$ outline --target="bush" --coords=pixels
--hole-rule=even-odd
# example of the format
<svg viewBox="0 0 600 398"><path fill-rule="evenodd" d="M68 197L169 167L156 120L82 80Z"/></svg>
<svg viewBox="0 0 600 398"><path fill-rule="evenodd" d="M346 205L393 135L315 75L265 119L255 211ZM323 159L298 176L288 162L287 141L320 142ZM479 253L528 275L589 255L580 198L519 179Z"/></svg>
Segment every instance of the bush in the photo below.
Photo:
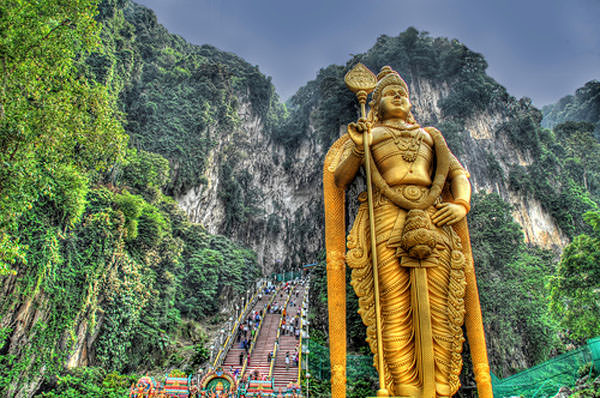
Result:
<svg viewBox="0 0 600 398"><path fill-rule="evenodd" d="M158 209L152 205L146 204L142 209L138 221L138 235L136 241L142 248L149 248L157 245L169 228L167 223Z"/></svg>
<svg viewBox="0 0 600 398"><path fill-rule="evenodd" d="M71 165L58 165L54 171L54 176L53 187L49 193L49 200L54 206L56 210L59 222L64 225L72 226L80 220L86 205L86 196L89 190L88 179L78 169Z"/></svg>
<svg viewBox="0 0 600 398"><path fill-rule="evenodd" d="M144 192L149 188L154 188L161 189L166 185L169 179L169 164L168 160L159 154L140 150L130 149L125 159L126 163L123 167L121 180L123 184L132 188L140 192Z"/></svg>
<svg viewBox="0 0 600 398"><path fill-rule="evenodd" d="M123 214L125 218L125 225L127 233L126 238L129 241L135 240L138 236L138 220L141 215L145 205L145 201L139 196L133 195L124 190L123 194L115 195L115 203L117 207Z"/></svg>
<svg viewBox="0 0 600 398"><path fill-rule="evenodd" d="M100 397L107 398L121 398L128 395L131 384L137 380L137 375L122 375L116 372L107 373L103 368L93 367L87 367L83 368L76 368L64 374L57 376L56 385L49 390L38 395L44 398L96 398Z"/></svg>

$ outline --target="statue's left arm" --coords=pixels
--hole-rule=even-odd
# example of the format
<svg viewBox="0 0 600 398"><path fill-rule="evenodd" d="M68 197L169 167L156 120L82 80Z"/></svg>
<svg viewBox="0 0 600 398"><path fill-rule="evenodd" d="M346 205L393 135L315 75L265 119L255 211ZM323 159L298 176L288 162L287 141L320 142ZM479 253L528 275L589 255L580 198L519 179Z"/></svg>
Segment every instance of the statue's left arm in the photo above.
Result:
<svg viewBox="0 0 600 398"><path fill-rule="evenodd" d="M452 195L452 201L443 201L436 205L437 210L432 217L432 221L438 226L448 225L452 225L462 220L470 210L471 189L471 185L469 181L467 172L453 154L450 154L450 161L448 178L450 181L450 188ZM427 130L434 128L425 128Z"/></svg>

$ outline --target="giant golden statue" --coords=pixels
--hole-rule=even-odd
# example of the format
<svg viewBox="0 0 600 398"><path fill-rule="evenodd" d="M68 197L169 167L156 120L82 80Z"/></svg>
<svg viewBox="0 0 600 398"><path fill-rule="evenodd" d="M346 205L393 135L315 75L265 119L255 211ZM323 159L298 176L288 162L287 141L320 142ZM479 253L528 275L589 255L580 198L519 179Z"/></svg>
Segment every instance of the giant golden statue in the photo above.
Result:
<svg viewBox="0 0 600 398"><path fill-rule="evenodd" d="M470 245L465 216L470 209L471 189L467 173L448 148L442 134L436 128L419 126L411 113L408 86L397 72L385 66L376 78L365 66L359 64L346 77L346 83L357 95L362 107L362 117L355 123L350 123L345 134L333 144L326 157L324 175L330 345L333 398L344 398L346 380L345 263L352 269L352 285L359 299L359 312L367 329L367 337L378 373L380 386L377 395L422 398L452 397L460 387L459 376L462 367L463 327L465 323L473 360L479 397L492 398L491 383ZM355 177L361 165L365 166L368 190L357 196L360 204L349 234L345 236L344 214L345 188ZM365 116L365 102L370 91L372 95L369 113Z"/></svg>

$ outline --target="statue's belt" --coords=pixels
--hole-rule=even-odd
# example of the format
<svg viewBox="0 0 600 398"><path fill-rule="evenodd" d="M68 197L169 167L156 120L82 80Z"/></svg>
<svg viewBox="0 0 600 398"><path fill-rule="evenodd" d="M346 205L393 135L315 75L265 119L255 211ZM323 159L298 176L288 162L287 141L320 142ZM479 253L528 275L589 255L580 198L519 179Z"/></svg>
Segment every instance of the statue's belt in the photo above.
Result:
<svg viewBox="0 0 600 398"><path fill-rule="evenodd" d="M423 199L428 195L430 188L426 186L406 184L396 185L390 188L397 194L401 195L404 199L415 203ZM386 196L384 192L375 188L373 191L374 207L377 207L383 205L392 205L396 206L392 200ZM366 191L359 194L358 199L361 203L367 202L367 193Z"/></svg>
<svg viewBox="0 0 600 398"><path fill-rule="evenodd" d="M437 228L431 221L431 216L437 211L433 205L424 210L406 210L406 216L402 217L402 212L398 213L389 237L386 237L388 248L396 249L396 255L399 259L401 267L416 268L425 268L434 267L439 264L439 253L445 246L452 247L448 227ZM391 188L397 193L401 194L406 200L418 201L427 196L430 188L416 185L398 185ZM383 192L376 190L374 194L374 207L391 206L398 208ZM367 197L366 192L362 192L357 199L366 206ZM436 204L442 199L438 198Z"/></svg>

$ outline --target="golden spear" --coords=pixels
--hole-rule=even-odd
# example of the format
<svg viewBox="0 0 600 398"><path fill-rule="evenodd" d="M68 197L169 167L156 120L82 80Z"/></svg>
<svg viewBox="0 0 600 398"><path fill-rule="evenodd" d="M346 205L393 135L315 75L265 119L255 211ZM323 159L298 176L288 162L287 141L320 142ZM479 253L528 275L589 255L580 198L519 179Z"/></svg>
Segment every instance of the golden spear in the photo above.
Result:
<svg viewBox="0 0 600 398"><path fill-rule="evenodd" d="M390 397L389 392L386 388L385 383L384 364L382 334L382 327L380 311L379 283L374 208L373 205L373 197L371 179L369 138L370 140L370 126L363 132L364 160L366 179L368 207L373 275L377 344L378 361L379 389L377 392L377 397ZM366 102L368 94L372 92L375 88L377 83L377 78L371 71L362 64L359 63L346 74L344 80L348 88L356 95L361 107L361 118L366 118Z"/></svg>

